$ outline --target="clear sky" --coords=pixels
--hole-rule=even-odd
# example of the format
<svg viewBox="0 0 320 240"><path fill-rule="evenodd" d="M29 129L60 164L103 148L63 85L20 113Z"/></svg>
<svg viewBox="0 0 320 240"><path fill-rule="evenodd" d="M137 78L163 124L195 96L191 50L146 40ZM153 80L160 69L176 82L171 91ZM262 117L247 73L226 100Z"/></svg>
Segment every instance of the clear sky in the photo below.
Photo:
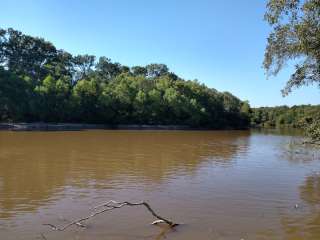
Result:
<svg viewBox="0 0 320 240"><path fill-rule="evenodd" d="M157 0L45 0L27 0L23 1L13 0L1 0L0 27L5 28L12 27L27 34L43 37L53 43L59 48L63 49L73 54L93 54L97 56L106 56L117 62L127 66L142 65L153 63L166 63L171 70L186 79L197 79L201 82L220 91L228 91L244 100L248 100L252 106L264 106L304 104L320 104L320 89L312 86L301 88L283 99L280 92L290 74L290 65L276 77L267 80L262 66L265 44L270 28L263 20L265 9L265 2L261 0Z"/></svg>

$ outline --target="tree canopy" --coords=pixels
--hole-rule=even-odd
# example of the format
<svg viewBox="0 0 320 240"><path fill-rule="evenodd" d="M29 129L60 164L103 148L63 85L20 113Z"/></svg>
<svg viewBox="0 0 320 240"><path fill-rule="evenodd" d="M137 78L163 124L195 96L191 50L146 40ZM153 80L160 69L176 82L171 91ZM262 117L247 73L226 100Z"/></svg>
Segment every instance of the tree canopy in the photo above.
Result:
<svg viewBox="0 0 320 240"><path fill-rule="evenodd" d="M317 120L320 113L320 105L300 105L298 106L294 106L290 107L286 106L270 107L252 108L250 113L251 119L251 125L255 126L264 127L278 127L303 128L308 126Z"/></svg>
<svg viewBox="0 0 320 240"><path fill-rule="evenodd" d="M320 86L320 0L269 0L266 13L265 18L273 29L268 38L264 61L263 65L269 75L277 75L282 68L290 61L296 62L295 69L286 85L282 91L283 95L288 95L294 88L310 84L316 84Z"/></svg>
<svg viewBox="0 0 320 240"><path fill-rule="evenodd" d="M106 57L97 58L92 55L80 55L74 56L66 51L57 49L53 44L41 38L29 36L13 29L0 29L0 121L49 122L66 122L116 124L165 124L186 125L195 127L224 128L244 128L249 126L249 104L226 92L222 93L212 88L209 88L195 80L184 80L169 70L166 65L153 63L146 66L137 66L129 67L113 61Z"/></svg>
<svg viewBox="0 0 320 240"><path fill-rule="evenodd" d="M287 62L296 62L295 69L286 85L282 91L283 96L287 95L294 89L305 85L314 84L320 86L320 0L270 0L267 4L267 10L265 18L274 30L269 34L263 65L266 70L268 75L277 75ZM311 138L320 140L320 113L312 121L305 125L306 132Z"/></svg>

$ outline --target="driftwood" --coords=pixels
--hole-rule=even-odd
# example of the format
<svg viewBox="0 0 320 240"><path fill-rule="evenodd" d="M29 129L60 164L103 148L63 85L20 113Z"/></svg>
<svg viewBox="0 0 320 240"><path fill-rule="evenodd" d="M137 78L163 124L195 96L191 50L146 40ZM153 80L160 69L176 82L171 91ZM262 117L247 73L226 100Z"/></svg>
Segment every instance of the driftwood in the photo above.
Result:
<svg viewBox="0 0 320 240"><path fill-rule="evenodd" d="M320 140L312 140L308 139L310 140L306 140L302 143L304 144L307 145L310 144L308 145L313 145L320 146Z"/></svg>
<svg viewBox="0 0 320 240"><path fill-rule="evenodd" d="M59 231L63 231L72 226L85 227L87 227L82 223L85 221L105 212L124 207L125 206L144 206L157 220L151 223L151 224L156 225L161 223L165 223L166 224L171 228L173 228L179 225L179 224L172 222L172 221L162 217L155 212L146 201L133 203L126 201L122 202L118 202L113 200L111 200L107 202L99 205L93 208L93 212L89 215L85 217L72 221L69 223L63 226L59 227L55 225L47 223L48 224L42 224L45 226L49 226L52 230Z"/></svg>

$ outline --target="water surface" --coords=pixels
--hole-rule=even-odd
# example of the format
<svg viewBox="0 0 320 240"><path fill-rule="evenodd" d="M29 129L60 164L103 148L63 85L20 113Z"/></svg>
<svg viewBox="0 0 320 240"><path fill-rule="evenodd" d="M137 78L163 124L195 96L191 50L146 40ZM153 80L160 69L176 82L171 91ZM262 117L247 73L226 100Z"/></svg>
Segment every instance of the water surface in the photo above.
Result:
<svg viewBox="0 0 320 240"><path fill-rule="evenodd" d="M299 140L300 136L291 132L227 131L100 131L59 132L0 132L0 239L41 239L41 232L48 239L86 239L90 240L107 239L181 239L185 240L198 239L286 239L290 240L307 239L320 239L320 165L319 152L313 149L297 147L292 142ZM63 232L55 232L41 224L48 223L63 225L73 219L87 215L92 207L110 199L135 201L146 200L161 215L183 224L174 231L166 232L162 228L148 225L154 220L150 213L139 207L118 209L97 217L87 222L87 229L73 227Z"/></svg>

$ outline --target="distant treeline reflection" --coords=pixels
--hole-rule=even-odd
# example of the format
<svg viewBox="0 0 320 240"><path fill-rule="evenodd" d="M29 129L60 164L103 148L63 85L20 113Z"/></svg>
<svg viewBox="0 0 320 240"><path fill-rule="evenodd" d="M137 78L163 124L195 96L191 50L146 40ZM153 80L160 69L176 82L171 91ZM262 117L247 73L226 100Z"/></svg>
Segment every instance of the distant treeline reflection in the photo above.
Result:
<svg viewBox="0 0 320 240"><path fill-rule="evenodd" d="M0 160L0 192L6 196L0 199L0 209L5 210L0 213L0 217L5 217L18 208L22 211L29 211L46 202L53 199L56 194L61 194L66 186L81 187L89 187L91 183L96 188L109 189L127 187L131 182L135 185L146 183L159 184L181 175L193 175L203 163L209 162L222 166L231 166L233 157L241 152L245 152L248 146L249 131L217 132L213 134L209 132L155 132L151 134L147 131L91 131L86 132L22 132L16 133L0 132L0 143L1 147Z"/></svg>

